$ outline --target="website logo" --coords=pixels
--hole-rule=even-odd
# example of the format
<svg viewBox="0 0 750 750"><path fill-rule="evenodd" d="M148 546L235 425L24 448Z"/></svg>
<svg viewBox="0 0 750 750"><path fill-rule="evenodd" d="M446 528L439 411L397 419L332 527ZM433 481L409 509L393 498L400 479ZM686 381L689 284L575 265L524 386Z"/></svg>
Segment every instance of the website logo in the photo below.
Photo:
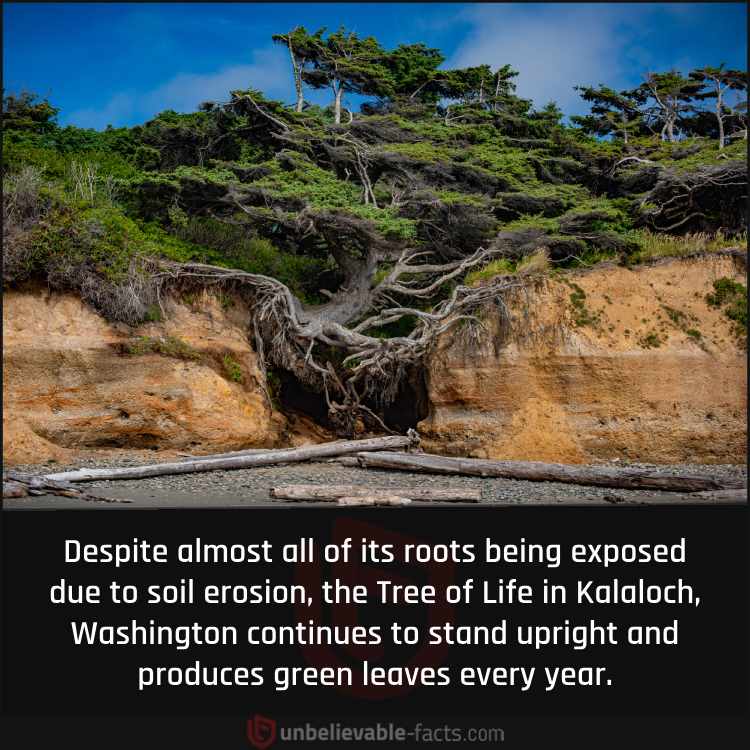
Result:
<svg viewBox="0 0 750 750"><path fill-rule="evenodd" d="M246 732L248 741L258 750L266 750L275 742L277 734L277 724L275 720L259 714L255 714L252 718L247 720Z"/></svg>

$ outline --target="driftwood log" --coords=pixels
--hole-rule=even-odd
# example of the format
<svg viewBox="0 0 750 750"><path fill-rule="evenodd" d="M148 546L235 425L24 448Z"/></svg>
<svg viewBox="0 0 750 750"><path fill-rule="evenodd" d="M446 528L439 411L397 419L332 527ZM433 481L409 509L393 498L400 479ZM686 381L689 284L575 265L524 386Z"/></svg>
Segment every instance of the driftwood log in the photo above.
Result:
<svg viewBox="0 0 750 750"><path fill-rule="evenodd" d="M418 501L451 502L461 502L478 503L481 499L481 490L465 489L429 489L400 487L396 488L388 487L381 488L365 486L343 485L284 485L277 487L271 488L269 493L272 498L290 501L334 501L344 498L370 497L374 498L395 496Z"/></svg>
<svg viewBox="0 0 750 750"><path fill-rule="evenodd" d="M132 500L112 498L88 492L63 481L52 480L45 477L9 473L3 476L3 498L20 498L30 496L50 495L76 498L90 502L118 503L127 504Z"/></svg>
<svg viewBox="0 0 750 750"><path fill-rule="evenodd" d="M417 444L418 438L416 432L410 430L408 436L389 436L359 440L339 441L301 447L219 458L202 457L198 460L189 460L122 468L83 469L47 475L43 478L51 481L72 482L137 479L157 476L203 472L217 470L233 470L304 461L360 452L368 452L406 448Z"/></svg>
<svg viewBox="0 0 750 750"><path fill-rule="evenodd" d="M497 461L438 456L430 454L411 454L385 451L376 453L360 452L355 455L362 468L374 468L449 475L465 475L483 477L495 477L538 482L549 481L621 489L693 492L741 488L745 486L741 481L721 480L705 476L684 474L670 475L640 469L597 466L581 466L535 462Z"/></svg>
<svg viewBox="0 0 750 750"><path fill-rule="evenodd" d="M337 505L342 506L407 506L412 504L412 500L395 494L371 494L369 495L363 495L348 497L342 497L337 499Z"/></svg>
<svg viewBox="0 0 750 750"><path fill-rule="evenodd" d="M200 460L209 460L219 458L225 458L241 456L264 454L273 450L274 449L262 448L257 449L247 449L216 454L196 455L179 453L178 456L187 460L199 461Z"/></svg>

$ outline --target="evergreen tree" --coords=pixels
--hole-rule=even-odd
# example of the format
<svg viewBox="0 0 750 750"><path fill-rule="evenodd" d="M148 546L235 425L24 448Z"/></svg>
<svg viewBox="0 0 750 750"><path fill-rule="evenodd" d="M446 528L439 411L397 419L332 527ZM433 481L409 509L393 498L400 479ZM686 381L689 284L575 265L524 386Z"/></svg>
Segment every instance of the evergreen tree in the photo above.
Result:
<svg viewBox="0 0 750 750"><path fill-rule="evenodd" d="M422 43L408 45L402 44L389 53L384 59L384 64L392 77L394 97L409 100L417 99L426 103L435 103L439 97L435 86L430 85L435 82L439 75L438 67L443 63L445 59L440 50L428 47Z"/></svg>
<svg viewBox="0 0 750 750"><path fill-rule="evenodd" d="M514 109L517 105L518 99L515 95L516 85L513 79L518 76L518 71L512 69L510 65L506 64L496 71L494 77L494 92L491 98L492 109L496 112L509 109Z"/></svg>
<svg viewBox="0 0 750 750"><path fill-rule="evenodd" d="M585 86L574 86L584 100L591 103L590 115L571 117L571 121L581 127L587 133L600 136L613 135L621 138L627 145L629 136L638 131L642 121L641 107L645 103L646 97L642 89L616 91L600 83L599 87Z"/></svg>
<svg viewBox="0 0 750 750"><path fill-rule="evenodd" d="M719 67L708 66L694 70L688 75L691 80L702 84L703 89L695 95L695 99L704 101L710 99L715 99L715 116L717 124L717 135L720 149L724 148L726 138L725 131L725 123L730 119L737 116L727 100L728 91L747 92L747 73L739 70L726 69L723 62ZM745 110L747 105L745 96Z"/></svg>
<svg viewBox="0 0 750 750"><path fill-rule="evenodd" d="M640 88L641 94L646 97L644 113L646 124L661 126L660 137L671 142L677 141L676 128L680 120L693 110L696 96L703 87L703 83L685 77L675 70L663 73L649 73Z"/></svg>
<svg viewBox="0 0 750 750"><path fill-rule="evenodd" d="M315 89L330 88L333 94L334 120L337 125L341 122L342 99L345 92L386 97L394 95L392 75L385 64L386 53L373 36L361 38L355 33L341 28L323 39L324 30L319 31L309 39L310 60L311 68L300 73L303 80Z"/></svg>
<svg viewBox="0 0 750 750"><path fill-rule="evenodd" d="M33 93L23 91L18 94L8 94L3 96L2 117L3 131L8 132L12 131L20 135L33 138L50 134L57 129L56 119L59 109L51 105L46 99L42 99Z"/></svg>
<svg viewBox="0 0 750 750"><path fill-rule="evenodd" d="M308 33L304 26L299 26L284 34L273 34L272 39L275 43L282 44L287 47L289 51L293 74L296 96L295 111L301 112L304 106L303 78L302 74L306 69L315 50L317 42L322 34L322 30L312 35Z"/></svg>

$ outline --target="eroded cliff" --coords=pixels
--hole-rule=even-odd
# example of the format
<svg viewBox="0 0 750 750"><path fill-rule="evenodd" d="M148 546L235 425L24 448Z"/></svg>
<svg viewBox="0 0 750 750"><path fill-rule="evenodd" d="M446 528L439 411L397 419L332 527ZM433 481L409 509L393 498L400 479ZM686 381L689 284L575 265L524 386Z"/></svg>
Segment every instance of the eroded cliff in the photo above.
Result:
<svg viewBox="0 0 750 750"><path fill-rule="evenodd" d="M508 298L509 319L487 314L479 340L454 331L444 336L424 368L430 415L418 425L425 449L442 454L576 463L619 458L632 461L730 463L744 461L746 446L746 353L735 323L707 300L719 278L745 282L744 260L727 254L709 254L689 259L672 259L632 268L609 264L585 271L525 277L523 288ZM292 415L283 416L271 405L264 373L248 340L249 311L241 300L224 294L194 293L166 301L163 319L135 327L109 323L73 294L58 294L35 286L5 292L3 310L3 453L6 464L70 460L95 449L199 453L320 441L332 437L323 429Z"/></svg>
<svg viewBox="0 0 750 750"><path fill-rule="evenodd" d="M164 320L133 328L120 324L111 325L73 294L49 294L45 289L35 287L5 292L3 310L3 452L5 463L35 463L50 459L62 460L87 449L113 448L205 451L276 445L284 419L274 412L265 391L265 379L246 337L248 311L239 300L205 294L168 302Z"/></svg>
<svg viewBox="0 0 750 750"><path fill-rule="evenodd" d="M488 330L476 344L454 335L445 336L426 369L431 414L418 425L427 449L434 452L478 457L553 461L577 463L616 458L654 462L743 462L746 454L746 352L732 322L722 310L706 303L715 281L725 278L744 282L744 263L728 255L707 255L696 258L667 260L631 269L611 264L582 272L528 280L527 288L515 296L510 306L511 320L503 326L498 316L484 321Z"/></svg>

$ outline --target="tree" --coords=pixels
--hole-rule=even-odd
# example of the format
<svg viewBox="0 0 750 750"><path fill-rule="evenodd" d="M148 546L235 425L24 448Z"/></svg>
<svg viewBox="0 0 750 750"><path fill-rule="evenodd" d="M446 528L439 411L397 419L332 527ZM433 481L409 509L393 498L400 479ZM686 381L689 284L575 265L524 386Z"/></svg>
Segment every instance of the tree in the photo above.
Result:
<svg viewBox="0 0 750 750"><path fill-rule="evenodd" d="M494 76L489 65L482 65L459 69L453 69L441 72L437 78L438 90L441 97L455 101L465 105L476 104L484 105L492 90Z"/></svg>
<svg viewBox="0 0 750 750"><path fill-rule="evenodd" d="M737 113L727 105L726 95L729 90L740 91L747 91L747 74L741 70L727 70L723 62L719 67L712 67L708 66L694 70L689 75L690 79L701 84L706 89L699 92L694 97L699 100L715 99L715 115L718 127L718 135L719 149L723 149L725 144L725 121Z"/></svg>
<svg viewBox="0 0 750 750"><path fill-rule="evenodd" d="M691 80L675 70L664 73L648 73L644 82L640 88L642 94L646 96L645 107L646 123L650 122L661 126L660 137L673 143L676 139L675 129L680 119L693 108L693 100L703 87L702 82Z"/></svg>
<svg viewBox="0 0 750 750"><path fill-rule="evenodd" d="M428 47L422 43L408 45L402 44L390 52L384 59L384 64L392 76L394 97L410 100L418 99L426 103L436 103L438 96L435 87L430 85L436 80L439 74L438 68L445 60L440 50Z"/></svg>
<svg viewBox="0 0 750 750"><path fill-rule="evenodd" d="M50 104L48 100L40 98L37 94L22 90L19 94L10 93L3 96L2 117L3 131L8 132L14 131L17 133L32 137L48 135L57 129L56 119L59 109Z"/></svg>
<svg viewBox="0 0 750 750"><path fill-rule="evenodd" d="M539 110L535 111L530 115L530 119L542 123L548 128L552 128L559 125L564 115L554 100L547 103L544 107Z"/></svg>
<svg viewBox="0 0 750 750"><path fill-rule="evenodd" d="M493 112L498 112L516 103L517 99L515 95L516 86L513 78L518 77L518 71L513 70L510 65L506 64L497 70L494 75L494 93L490 100Z"/></svg>
<svg viewBox="0 0 750 750"><path fill-rule="evenodd" d="M324 30L320 30L313 35L308 33L304 26L299 26L284 34L273 34L272 39L275 43L282 44L287 47L289 52L294 80L296 96L295 111L300 113L304 106L303 73L315 51L317 43Z"/></svg>
<svg viewBox="0 0 750 750"><path fill-rule="evenodd" d="M589 115L571 117L571 121L580 126L589 134L602 136L611 135L622 138L627 145L629 135L638 129L642 120L641 107L645 102L646 98L644 91L640 89L616 91L600 83L599 87L585 86L574 86L584 100L591 103L591 110Z"/></svg>
<svg viewBox="0 0 750 750"><path fill-rule="evenodd" d="M341 28L336 32L323 39L324 29L310 37L310 58L311 68L301 72L302 79L314 88L318 89L330 87L334 97L334 122L339 125L341 120L342 97L345 92L383 97L393 95L392 77L385 63L386 53L374 37L359 38L356 33Z"/></svg>

